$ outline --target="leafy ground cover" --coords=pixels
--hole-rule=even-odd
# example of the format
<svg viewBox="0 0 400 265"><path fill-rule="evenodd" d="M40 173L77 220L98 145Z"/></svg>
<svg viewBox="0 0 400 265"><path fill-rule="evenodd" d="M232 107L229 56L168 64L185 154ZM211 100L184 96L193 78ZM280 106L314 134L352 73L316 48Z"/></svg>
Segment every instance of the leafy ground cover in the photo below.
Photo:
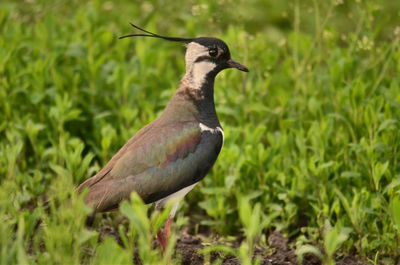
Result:
<svg viewBox="0 0 400 265"><path fill-rule="evenodd" d="M225 254L244 264L261 263L265 261L251 258L260 250L273 252L276 248L268 239L277 233L288 240L287 246L300 262L311 255L324 264L332 264L349 255L364 263L379 264L397 264L400 256L400 162L399 158L400 74L400 1L233 1L153 1L145 2L88 0L84 1L5 1L0 3L0 264L110 264L140 262L148 264L180 260L173 247L182 245L182 230L187 226L195 237L201 235L202 249L199 253L205 262L221 264ZM118 40L118 36L131 32L130 21L162 34L190 37L203 35L220 37L229 44L233 56L250 68L248 75L226 70L216 80L215 100L226 138L223 150L211 173L187 196L178 213L168 253L162 257L158 248L153 248L154 235L167 216L167 212L155 212L135 197L123 204L118 212L98 216L91 228L84 226L89 210L75 192L76 186L99 170L136 131L159 115L174 92L184 72L184 48L176 44L152 39ZM209 259L214 253L220 253L215 260Z"/></svg>

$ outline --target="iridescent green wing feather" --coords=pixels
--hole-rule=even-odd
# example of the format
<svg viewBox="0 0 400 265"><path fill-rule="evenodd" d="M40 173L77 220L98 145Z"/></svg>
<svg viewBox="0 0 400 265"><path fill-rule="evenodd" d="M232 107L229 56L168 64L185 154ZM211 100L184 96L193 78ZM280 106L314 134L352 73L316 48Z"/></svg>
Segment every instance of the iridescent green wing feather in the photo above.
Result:
<svg viewBox="0 0 400 265"><path fill-rule="evenodd" d="M105 177L91 185L86 201L95 207L97 211L104 211L117 206L121 200L128 198L131 191L136 191L146 203L153 202L194 183L203 178L211 168L217 157L222 145L222 135L218 133L201 132L199 122L180 122L158 127L153 127L141 136L140 142L131 142L129 147L120 148L125 151L119 157Z"/></svg>

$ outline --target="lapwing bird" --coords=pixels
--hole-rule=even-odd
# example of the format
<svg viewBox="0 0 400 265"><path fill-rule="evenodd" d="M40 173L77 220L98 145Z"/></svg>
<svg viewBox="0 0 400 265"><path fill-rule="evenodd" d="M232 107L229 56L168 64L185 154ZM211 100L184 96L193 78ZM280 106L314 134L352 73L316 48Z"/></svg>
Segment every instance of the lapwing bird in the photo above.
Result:
<svg viewBox="0 0 400 265"><path fill-rule="evenodd" d="M163 230L158 232L157 237L163 252L166 248L170 226L177 209L179 202L197 183L205 177L215 163L223 144L224 138L224 133L217 116L214 101L214 79L219 72L228 68L235 68L245 72L249 72L246 67L232 59L228 47L224 41L216 38L207 37L189 38L167 37L152 33L135 25L131 25L144 33L132 34L120 38L140 36L157 38L186 44L186 72L181 81L178 89L159 117L136 133L112 158L96 175L88 179L77 188L79 192L89 189L84 202L94 208L94 213L112 211L118 209L121 200L129 199L131 192L136 191L145 203L156 203L156 209L163 207L170 199L175 202Z"/></svg>

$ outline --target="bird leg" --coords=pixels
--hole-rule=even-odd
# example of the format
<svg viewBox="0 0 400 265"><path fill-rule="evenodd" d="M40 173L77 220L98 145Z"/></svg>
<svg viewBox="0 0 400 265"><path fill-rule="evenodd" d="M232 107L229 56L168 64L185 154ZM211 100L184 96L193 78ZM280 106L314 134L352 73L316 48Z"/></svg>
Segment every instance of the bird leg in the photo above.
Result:
<svg viewBox="0 0 400 265"><path fill-rule="evenodd" d="M172 219L173 218L169 217L166 222L165 227L164 225L164 230L163 232L166 239L166 246L167 246L169 234L170 232L170 228L172 223Z"/></svg>
<svg viewBox="0 0 400 265"><path fill-rule="evenodd" d="M166 247L165 240L166 242L166 240L163 233L162 229L160 229L157 234L157 239L161 247L163 253L165 253Z"/></svg>
<svg viewBox="0 0 400 265"><path fill-rule="evenodd" d="M169 217L166 222L163 231L161 228L157 234L157 239L161 247L163 253L165 253L166 250L168 245L168 239L172 222L172 218L170 217Z"/></svg>
<svg viewBox="0 0 400 265"><path fill-rule="evenodd" d="M173 206L171 210L170 214L164 226L164 229L160 229L157 234L157 239L161 247L163 254L164 254L167 248L168 244L168 239L170 232L171 225L174 217L176 213L177 209L179 205L179 201L176 201Z"/></svg>

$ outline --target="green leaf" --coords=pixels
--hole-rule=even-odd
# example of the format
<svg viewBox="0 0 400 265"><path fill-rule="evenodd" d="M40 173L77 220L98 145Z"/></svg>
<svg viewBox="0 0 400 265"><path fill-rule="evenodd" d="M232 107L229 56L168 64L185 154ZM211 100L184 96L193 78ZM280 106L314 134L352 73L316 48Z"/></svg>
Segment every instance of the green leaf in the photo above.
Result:
<svg viewBox="0 0 400 265"><path fill-rule="evenodd" d="M310 245L304 245L298 248L297 248L295 252L297 256L299 265L300 264L303 264L303 260L304 254L310 253L315 255L316 256L322 261L324 258L321 252L317 247Z"/></svg>
<svg viewBox="0 0 400 265"><path fill-rule="evenodd" d="M132 259L131 254L131 252L120 247L115 241L115 240L110 237L106 237L102 243L99 246L96 251L96 256L95 260L92 264L131 264Z"/></svg>
<svg viewBox="0 0 400 265"><path fill-rule="evenodd" d="M391 207L393 219L394 220L394 224L400 234L400 195L398 195L392 199Z"/></svg>

